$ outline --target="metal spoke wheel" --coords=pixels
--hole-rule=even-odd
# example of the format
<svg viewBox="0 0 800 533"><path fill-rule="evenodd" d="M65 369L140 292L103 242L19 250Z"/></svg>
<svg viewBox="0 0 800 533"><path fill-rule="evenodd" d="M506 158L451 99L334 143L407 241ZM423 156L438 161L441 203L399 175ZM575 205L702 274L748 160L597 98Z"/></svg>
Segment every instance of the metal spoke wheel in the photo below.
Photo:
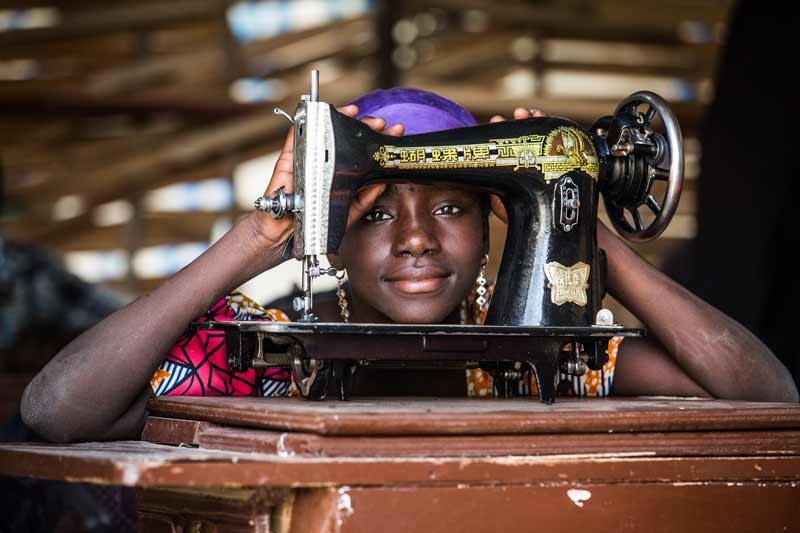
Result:
<svg viewBox="0 0 800 533"><path fill-rule="evenodd" d="M655 93L643 91L633 94L622 101L615 111L615 115L598 127L597 133L602 132L608 145L612 171L603 194L607 212L612 223L619 233L629 240L635 242L645 242L658 237L667 227L677 208L683 183L684 163L682 136L677 119L667 103ZM666 182L666 191L660 201L651 191L656 181ZM664 125L664 133L655 132L650 126L657 115ZM647 224L639 208L650 210L654 218ZM640 111L640 107L647 105L646 111Z"/></svg>

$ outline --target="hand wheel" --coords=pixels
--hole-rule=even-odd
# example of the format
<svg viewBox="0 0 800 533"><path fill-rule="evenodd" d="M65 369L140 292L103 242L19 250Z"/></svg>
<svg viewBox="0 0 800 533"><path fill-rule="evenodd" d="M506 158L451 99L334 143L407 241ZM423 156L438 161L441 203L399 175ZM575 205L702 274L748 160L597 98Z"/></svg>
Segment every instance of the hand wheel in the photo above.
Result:
<svg viewBox="0 0 800 533"><path fill-rule="evenodd" d="M682 136L677 119L665 100L656 94L648 91L642 91L633 94L623 100L617 108L614 115L598 121L592 129L606 139L610 153L608 159L611 166L603 191L606 210L613 225L621 235L633 242L644 242L656 238L665 230L676 211L683 183L684 167ZM666 181L666 192L660 203L650 191L655 181ZM653 131L649 126L656 114L661 118L666 134ZM646 225L638 208L644 205L655 215L653 220ZM639 107L644 104L648 105L646 112L640 112ZM625 215L626 210L630 215L630 221Z"/></svg>

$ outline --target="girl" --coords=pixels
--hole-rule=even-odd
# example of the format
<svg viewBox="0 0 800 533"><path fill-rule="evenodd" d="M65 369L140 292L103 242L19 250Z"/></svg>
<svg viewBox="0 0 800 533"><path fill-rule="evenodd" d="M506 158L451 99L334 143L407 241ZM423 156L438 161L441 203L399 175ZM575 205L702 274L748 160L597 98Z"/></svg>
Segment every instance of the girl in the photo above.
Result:
<svg viewBox="0 0 800 533"><path fill-rule="evenodd" d="M29 384L21 401L24 421L44 438L58 442L138 438L144 422L146 401L156 393L277 395L288 393L288 376L281 370L235 374L226 367L223 342L212 335L183 335L187 325L197 317L224 319L286 319L279 310L266 311L238 293L219 299L250 278L279 264L292 229L291 217L277 220L257 210L246 217L197 259L153 291L121 309L67 345ZM322 321L429 323L456 323L465 320L462 304L479 276L488 244L488 201L477 194L453 188L400 184L373 186L360 191L350 208L347 233L332 264L349 272L351 297L345 313L335 302L314 306ZM752 400L797 402L798 393L788 372L761 342L740 325L664 276L600 224L597 241L608 255L607 289L646 325L650 337L624 341L604 374L608 382L594 389L608 391L613 377L614 394L694 396ZM469 113L450 101L428 92L408 89L373 92L338 110L390 135L412 134L475 124ZM431 380L412 374L359 373L355 394L465 394L467 387L463 372ZM265 195L270 195L281 186L291 192L293 134L290 130ZM515 109L514 119L543 115L538 111ZM492 200L492 209L503 218L502 205ZM472 387L486 386L472 374Z"/></svg>

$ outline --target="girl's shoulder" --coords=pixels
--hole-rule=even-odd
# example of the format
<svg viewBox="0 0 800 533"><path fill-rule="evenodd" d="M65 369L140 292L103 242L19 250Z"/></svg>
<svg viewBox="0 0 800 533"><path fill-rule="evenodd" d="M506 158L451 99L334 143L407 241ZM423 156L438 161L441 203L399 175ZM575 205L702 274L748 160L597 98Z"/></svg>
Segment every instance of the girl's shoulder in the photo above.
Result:
<svg viewBox="0 0 800 533"><path fill-rule="evenodd" d="M254 300L238 291L234 291L219 300L215 305L210 308L205 318L207 320L256 320L286 322L290 321L289 317L282 309L270 307L264 307Z"/></svg>
<svg viewBox="0 0 800 533"><path fill-rule="evenodd" d="M291 388L291 380L289 372L281 368L272 368L237 372L229 367L224 332L216 330L200 330L188 328L168 352L164 360L156 370L150 380L150 385L155 395L192 396L263 396L288 395ZM289 321L288 315L280 309L266 308L240 292L234 291L215 302L203 316L197 318L196 322L213 321Z"/></svg>

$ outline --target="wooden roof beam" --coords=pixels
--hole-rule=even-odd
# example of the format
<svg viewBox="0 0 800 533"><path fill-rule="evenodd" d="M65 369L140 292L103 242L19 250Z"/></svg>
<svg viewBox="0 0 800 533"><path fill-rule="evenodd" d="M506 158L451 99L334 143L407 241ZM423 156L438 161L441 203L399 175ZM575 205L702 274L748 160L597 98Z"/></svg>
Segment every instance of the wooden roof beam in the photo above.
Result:
<svg viewBox="0 0 800 533"><path fill-rule="evenodd" d="M274 114L271 110L236 119L191 133L182 135L167 143L159 150L108 165L89 174L50 182L41 189L40 202L47 204L62 195L79 193L88 199L89 207L119 198L129 191L145 191L165 176L189 171L193 168L215 161L226 160L245 151L264 150L264 146L279 138L287 129L285 119ZM352 99L369 86L369 75L358 73L322 86L327 100L334 103ZM49 224L44 234L29 235L29 238L46 238L48 234L68 230L76 221L71 219L63 222ZM283 103L284 107L296 104L295 96ZM26 220L20 220L19 224L25 225Z"/></svg>
<svg viewBox="0 0 800 533"><path fill-rule="evenodd" d="M562 38L585 38L595 40L636 41L644 43L682 43L677 31L677 24L684 20L703 21L712 23L726 20L730 3L705 5L697 3L676 8L672 2L666 3L655 0L648 2L626 3L604 10L604 2L581 3L579 8L564 2L541 3L519 2L506 2L498 4L489 0L440 0L436 6L452 13L475 9L485 11L490 19L492 27L521 28L547 36L556 36ZM414 13L430 9L430 3L420 0L410 0L404 3L405 13ZM665 4L666 8L662 10L657 8L657 4ZM652 9L660 15L661 19L655 19Z"/></svg>
<svg viewBox="0 0 800 533"><path fill-rule="evenodd" d="M50 27L7 31L0 33L0 49L43 42L53 43L59 41L84 38L91 35L102 35L132 31L145 31L203 20L214 19L224 19L225 8L233 0L171 0L167 2L142 3L134 2L112 5L103 4L103 8L95 7L77 10L60 10L61 18L57 25Z"/></svg>

